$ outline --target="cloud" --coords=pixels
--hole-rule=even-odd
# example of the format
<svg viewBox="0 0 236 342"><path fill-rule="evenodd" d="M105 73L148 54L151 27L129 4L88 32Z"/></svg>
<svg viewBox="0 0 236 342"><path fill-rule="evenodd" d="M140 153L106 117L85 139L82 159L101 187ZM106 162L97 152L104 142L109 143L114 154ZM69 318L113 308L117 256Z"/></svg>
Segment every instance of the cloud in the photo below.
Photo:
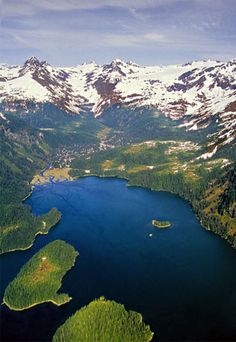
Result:
<svg viewBox="0 0 236 342"><path fill-rule="evenodd" d="M116 7L133 9L148 8L156 7L173 3L184 1L184 0L123 0L83 0L39 0L41 1L33 0L2 0L2 15L6 17L17 16L21 15L23 16L32 15L44 10L57 11L84 10L93 10L100 9L106 7Z"/></svg>
<svg viewBox="0 0 236 342"><path fill-rule="evenodd" d="M153 32L148 32L150 33L138 34L139 33L133 34L109 34L105 36L105 40L109 45L113 46L128 47L137 46L141 47L147 44L148 43L156 43L160 42L164 43L165 39L164 35Z"/></svg>
<svg viewBox="0 0 236 342"><path fill-rule="evenodd" d="M78 45L87 48L91 46L105 48L109 46L111 47L115 46L120 47L130 47L137 46L141 47L147 44L152 43L152 44L165 41L164 35L155 32L139 33L127 34L100 32L95 33L94 31L86 30L79 32L73 30L55 29L23 29L19 30L11 28L12 29L4 29L3 32L8 41L12 38L12 45L14 46L16 42L20 42L25 46L29 46L32 48L39 48L44 49L48 47L61 47L62 45L68 48Z"/></svg>
<svg viewBox="0 0 236 342"><path fill-rule="evenodd" d="M210 39L201 35L197 35L193 36L191 32L173 32L175 31L165 32L148 31L143 33L139 31L126 33L101 31L97 31L86 29L79 31L72 28L65 30L64 27L58 28L42 28L38 31L37 27L33 29L29 28L19 30L14 28L6 29L2 31L5 35L7 41L7 45L10 46L10 41L13 47L20 44L25 47L29 47L33 49L39 49L43 51L48 49L55 50L60 49L62 45L68 51L71 49L81 49L88 50L97 48L103 50L115 48L124 48L129 49L136 48L154 51L159 48L170 51L182 49L184 51L208 52L207 53L219 54L219 43L224 45L224 53L229 54L232 49L231 42L225 42L224 38L214 37Z"/></svg>
<svg viewBox="0 0 236 342"><path fill-rule="evenodd" d="M102 61L114 55L139 61L141 54L143 59L150 60L162 55L165 63L167 57L174 60L175 56L186 56L185 60L189 59L206 58L217 56L232 56L236 51L236 29L235 25L236 7L236 0L95 0L2 0L1 49L15 51L24 49L26 59L32 51L39 51L39 55L45 60L50 54L57 63L67 64L79 57L85 60L96 59L97 55ZM4 58L12 60L11 52L5 53ZM16 61L18 54L14 52ZM75 56L73 60L71 50Z"/></svg>

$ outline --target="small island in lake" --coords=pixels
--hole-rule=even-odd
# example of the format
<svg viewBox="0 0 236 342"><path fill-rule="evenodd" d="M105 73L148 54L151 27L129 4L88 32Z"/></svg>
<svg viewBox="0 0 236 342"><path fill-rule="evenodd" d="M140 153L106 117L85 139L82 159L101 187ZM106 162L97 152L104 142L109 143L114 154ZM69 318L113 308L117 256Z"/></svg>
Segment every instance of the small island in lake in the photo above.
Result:
<svg viewBox="0 0 236 342"><path fill-rule="evenodd" d="M165 228L169 228L171 226L171 222L167 221L152 220L152 225L158 228L162 228L161 229Z"/></svg>
<svg viewBox="0 0 236 342"><path fill-rule="evenodd" d="M57 292L61 286L61 281L64 276L73 266L78 255L78 253L72 246L65 242L60 240L55 240L44 247L31 258L21 269L19 273L16 277L7 287L4 294L3 303L7 305L10 309L18 311L24 310L39 304L46 302L51 302L59 306L66 303L72 299L66 294L58 294Z"/></svg>
<svg viewBox="0 0 236 342"><path fill-rule="evenodd" d="M117 342L123 341L136 342L147 342L151 341L153 334L149 326L143 322L141 314L133 311L127 311L124 306L113 301L107 300L103 297L93 301L78 311L61 326L57 330L53 338L53 342L61 342L65 341L76 342L90 342L94 341L99 342L104 342L108 341Z"/></svg>

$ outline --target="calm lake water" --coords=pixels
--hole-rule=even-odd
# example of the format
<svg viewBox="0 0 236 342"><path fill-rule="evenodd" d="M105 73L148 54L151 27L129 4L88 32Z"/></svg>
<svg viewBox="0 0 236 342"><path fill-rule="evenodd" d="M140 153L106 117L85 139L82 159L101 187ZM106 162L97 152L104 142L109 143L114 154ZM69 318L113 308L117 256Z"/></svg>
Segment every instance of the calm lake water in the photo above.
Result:
<svg viewBox="0 0 236 342"><path fill-rule="evenodd" d="M116 179L101 179L94 177L88 177L77 181L43 185L35 188L32 195L27 201L36 215L43 214L55 206L64 214L59 224L54 227L48 235L38 236L34 245L30 250L6 254L0 257L1 277L1 297L6 286L16 275L24 263L43 246L56 239L62 239L73 245L80 253L75 266L65 277L60 292L66 292L73 297L71 302L60 307L50 304L43 304L23 312L14 312L1 305L1 319L2 341L50 341L57 327L79 308L102 295L108 298L124 304L126 308L140 312L155 334L154 341L177 341L236 340L236 252L225 241L202 228L188 203L176 196L166 192L155 192L135 187L127 187L127 182ZM153 227L151 222L154 218L171 221L173 225L170 229L160 230Z"/></svg>

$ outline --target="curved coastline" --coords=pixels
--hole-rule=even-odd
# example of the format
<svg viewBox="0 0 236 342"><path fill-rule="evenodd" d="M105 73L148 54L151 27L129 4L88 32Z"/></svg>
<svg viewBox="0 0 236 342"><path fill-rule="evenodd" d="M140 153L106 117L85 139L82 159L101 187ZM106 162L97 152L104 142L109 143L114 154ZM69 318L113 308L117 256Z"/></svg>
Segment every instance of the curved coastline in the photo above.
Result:
<svg viewBox="0 0 236 342"><path fill-rule="evenodd" d="M133 183L134 184L130 184L130 179L125 177L122 177L118 175L109 175L89 174L85 174L81 176L72 176L75 178L71 181L81 178L89 177L108 178L114 178L127 181L127 187L136 187L149 190L151 191L160 192L164 192L172 194L184 200L191 205L191 209L198 220L202 228L207 231L216 235L227 242L234 249L236 249L228 239L222 235L219 234L211 230L209 226L204 225L202 219L194 209L193 205L192 205L191 201L190 201L184 197L179 195L179 194L174 192L170 190L160 189L155 189L151 187L143 186L142 185Z"/></svg>
<svg viewBox="0 0 236 342"><path fill-rule="evenodd" d="M8 286L5 290L3 298L2 305L6 305L10 309L16 311L23 311L33 307L37 305L50 302L58 306L64 305L69 302L72 298L66 293L58 293L58 291L62 286L63 280L66 275L74 266L79 255L79 252L74 249L74 247L62 240L55 240L47 245L41 249L35 254L33 256L25 265L23 265L19 273L8 285L14 284L18 279L22 280L22 273L24 273L30 263L35 259L37 263L37 258L41 255L42 251L44 251L50 248L62 247L68 250L69 247L71 255L71 261L69 267L62 264L59 265L62 271L62 278L57 276L56 281L59 280L58 284L57 284L53 290L55 291L51 293L51 298L47 299L43 299L32 303L30 305L22 306L19 305L18 307L11 304L6 300L6 292L8 297L9 296ZM47 284L49 279L45 279L41 284ZM44 295L45 297L49 294L45 291ZM27 290L28 283L25 288ZM63 295L63 300L60 299ZM54 277L53 273L50 274ZM30 292L28 292L28 293L30 297ZM57 257L55 260L58 261ZM61 263L63 259L62 257ZM46 254L47 256L47 251Z"/></svg>
<svg viewBox="0 0 236 342"><path fill-rule="evenodd" d="M37 236L40 235L47 235L51 229L52 228L60 221L61 217L61 213L59 212L60 213L60 217L57 222L51 225L51 227L49 227L47 231L40 230L35 233L32 237L32 242L29 243L29 244L22 247L18 247L6 250L5 250L2 252L0 254L1 255L12 252L19 251L24 251L30 249L33 245ZM35 187L37 187L37 185L32 185L32 182L31 185L31 189L29 192L21 201L23 205L27 205L24 202L31 196ZM47 168L46 168L38 173L43 175ZM53 179L50 179L51 184L56 182L53 182Z"/></svg>
<svg viewBox="0 0 236 342"><path fill-rule="evenodd" d="M3 255L10 252L19 251L24 251L30 249L33 245L35 241L37 236L40 235L45 235L49 234L50 229L56 226L57 224L58 222L59 224L60 219L59 221L50 228L48 232L44 232L40 231L38 232L34 235L34 239L31 244L25 247L17 248L9 250L3 253L0 254Z"/></svg>
<svg viewBox="0 0 236 342"><path fill-rule="evenodd" d="M116 342L121 341L127 341L148 342L152 340L154 334L151 330L150 326L144 323L142 315L135 311L127 311L124 305L111 300L106 300L104 296L96 299L79 309L60 326L57 329L53 337L53 342L60 341L82 341L86 342L97 341L112 341Z"/></svg>
<svg viewBox="0 0 236 342"><path fill-rule="evenodd" d="M69 302L72 298L73 297L68 297L68 300L60 303L58 303L54 300L50 300L44 301L36 302L29 306L22 308L17 308L7 303L3 297L3 300L2 305L6 305L10 310L16 311L20 312L18 311L23 311L29 309L38 305L47 303L51 303L59 307L60 306L61 306Z"/></svg>
<svg viewBox="0 0 236 342"><path fill-rule="evenodd" d="M90 177L107 178L114 178L122 180L127 181L127 187L138 187L140 188L158 192L165 192L170 193L180 198L185 200L188 204L189 203L194 214L197 218L202 228L209 232L213 233L220 237L228 242L229 242L228 239L221 235L211 230L208 226L204 225L201 216L195 211L191 201L190 201L184 197L179 195L179 194L169 190L161 189L155 189L151 187L143 186L139 184L135 184L135 183L130 184L130 179L124 176L123 177L118 175L109 175L92 173L90 174L83 174L79 176L71 176L69 172L77 169L70 169L68 172L69 177L70 178L61 180L53 181L54 177L47 182L45 183L49 183L54 184L60 182L74 181L79 179L82 178ZM42 175L44 176L44 172L49 168L47 168L42 171ZM233 248L235 247L231 244L229 245ZM39 186L41 185L40 183Z"/></svg>

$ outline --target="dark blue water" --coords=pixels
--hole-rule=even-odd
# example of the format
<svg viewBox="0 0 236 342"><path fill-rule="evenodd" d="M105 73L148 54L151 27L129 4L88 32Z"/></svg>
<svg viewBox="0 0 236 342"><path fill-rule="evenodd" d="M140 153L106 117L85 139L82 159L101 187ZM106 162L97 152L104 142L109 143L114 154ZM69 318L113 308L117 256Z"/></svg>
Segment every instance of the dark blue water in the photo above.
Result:
<svg viewBox="0 0 236 342"><path fill-rule="evenodd" d="M61 221L48 235L37 237L36 242L30 250L6 254L1 257L1 291L3 292L9 281L13 279L25 262L44 245L56 239L62 239L72 244L80 253L75 266L65 277L61 291L69 293L74 299L60 308L51 304L43 304L23 312L12 312L4 306L1 307L2 340L17 341L50 341L57 327L76 310L101 295L124 304L126 308L140 312L155 334L155 340L176 341L236 340L236 252L225 241L202 228L187 202L174 195L163 192L154 192L139 188L128 188L126 182L118 179L100 179L93 176L76 181L38 186L27 201L37 215L47 212L51 207L57 207L63 214ZM156 218L171 221L173 225L170 229L158 230L151 225L151 221Z"/></svg>

